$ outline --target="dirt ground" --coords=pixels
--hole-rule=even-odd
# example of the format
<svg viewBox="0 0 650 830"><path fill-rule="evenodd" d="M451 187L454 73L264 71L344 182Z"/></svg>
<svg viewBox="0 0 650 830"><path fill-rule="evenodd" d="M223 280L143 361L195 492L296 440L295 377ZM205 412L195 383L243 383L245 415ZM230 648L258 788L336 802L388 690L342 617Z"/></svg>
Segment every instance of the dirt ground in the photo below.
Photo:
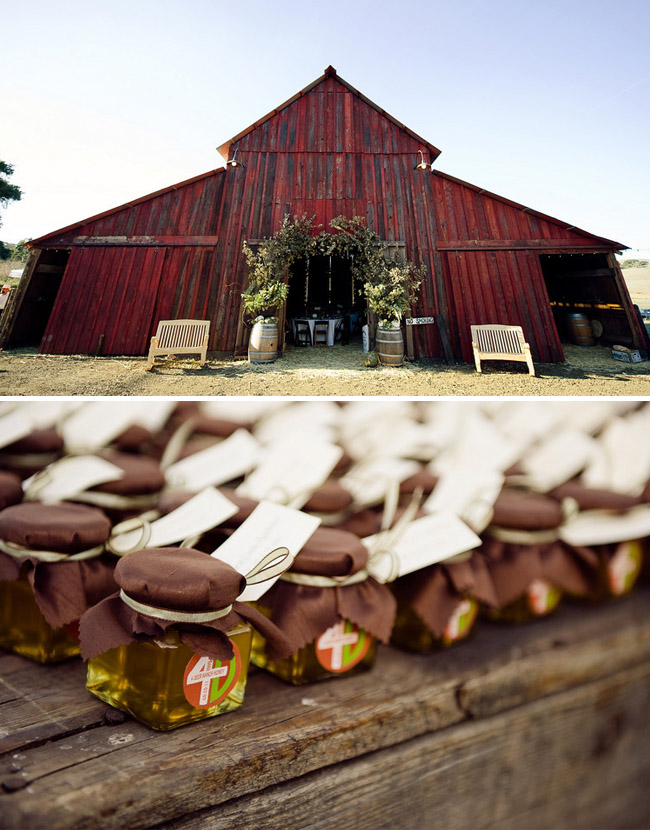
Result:
<svg viewBox="0 0 650 830"><path fill-rule="evenodd" d="M354 345L323 348L304 348L288 347L284 357L271 364L252 365L245 361L209 359L205 367L199 368L197 359L159 358L152 372L146 372L144 357L103 357L38 355L35 349L22 349L0 352L0 396L91 396L104 395L127 396L171 396L184 397L232 395L289 396L617 396L650 397L650 362L631 364L615 361L605 347L580 347L566 344L564 364L536 364L536 377L529 376L524 363L487 362L481 375L468 364L449 366L443 361L425 359L399 367L365 368L360 346Z"/></svg>

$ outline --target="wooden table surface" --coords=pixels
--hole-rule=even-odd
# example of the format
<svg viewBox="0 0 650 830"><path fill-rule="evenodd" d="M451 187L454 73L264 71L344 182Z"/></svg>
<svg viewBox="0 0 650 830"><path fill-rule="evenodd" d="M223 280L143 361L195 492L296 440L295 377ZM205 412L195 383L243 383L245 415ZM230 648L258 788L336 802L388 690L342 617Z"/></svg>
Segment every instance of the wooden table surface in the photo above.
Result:
<svg viewBox="0 0 650 830"><path fill-rule="evenodd" d="M242 709L167 733L156 733L115 711L84 691L85 667L77 660L45 668L13 655L0 654L0 826L8 828L130 828L163 826L168 830L236 828L399 828L578 828L650 827L650 589L644 588L627 598L602 606L564 605L554 617L514 628L484 622L470 641L443 652L418 656L387 647L380 648L375 669L360 676L294 688L260 671L251 675Z"/></svg>

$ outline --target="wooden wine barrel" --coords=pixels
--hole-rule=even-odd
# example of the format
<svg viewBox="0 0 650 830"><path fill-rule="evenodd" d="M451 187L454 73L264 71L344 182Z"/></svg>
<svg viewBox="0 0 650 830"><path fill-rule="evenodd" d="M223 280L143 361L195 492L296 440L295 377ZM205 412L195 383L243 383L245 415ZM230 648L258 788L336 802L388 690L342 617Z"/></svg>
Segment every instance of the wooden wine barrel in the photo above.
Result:
<svg viewBox="0 0 650 830"><path fill-rule="evenodd" d="M250 363L266 363L275 361L277 358L278 334L278 328L276 323L255 323L251 331L248 350L248 358Z"/></svg>
<svg viewBox="0 0 650 830"><path fill-rule="evenodd" d="M383 329L378 326L376 333L376 351L382 364L392 366L402 366L404 358L404 346L401 328L387 329Z"/></svg>
<svg viewBox="0 0 650 830"><path fill-rule="evenodd" d="M591 346L595 345L595 341L590 323L586 315L579 313L570 313L567 317L569 329L569 334L571 342L577 345L584 346Z"/></svg>

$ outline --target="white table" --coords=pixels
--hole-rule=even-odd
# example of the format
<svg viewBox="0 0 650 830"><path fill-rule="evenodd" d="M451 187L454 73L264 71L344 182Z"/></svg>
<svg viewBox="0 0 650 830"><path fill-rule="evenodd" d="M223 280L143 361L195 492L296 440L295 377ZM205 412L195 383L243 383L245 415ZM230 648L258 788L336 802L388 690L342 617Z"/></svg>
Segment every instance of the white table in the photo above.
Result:
<svg viewBox="0 0 650 830"><path fill-rule="evenodd" d="M327 346L334 346L335 331L338 323L343 319L341 315L336 317L319 317L315 318L309 317L292 318L292 327L294 334L294 339L296 335L296 322L305 322L309 325L312 342L314 342L314 324L317 322L328 322Z"/></svg>

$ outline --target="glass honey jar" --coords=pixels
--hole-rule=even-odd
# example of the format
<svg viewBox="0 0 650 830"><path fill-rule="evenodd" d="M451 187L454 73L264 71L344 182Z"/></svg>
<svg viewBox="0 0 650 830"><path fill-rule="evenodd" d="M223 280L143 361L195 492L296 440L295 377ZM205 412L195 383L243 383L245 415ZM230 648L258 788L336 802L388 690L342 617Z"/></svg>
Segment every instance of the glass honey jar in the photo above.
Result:
<svg viewBox="0 0 650 830"><path fill-rule="evenodd" d="M105 702L127 713L153 729L165 731L237 709L243 703L248 673L253 624L260 626L267 638L286 651L288 645L273 625L247 604L236 600L246 586L246 579L228 565L197 550L185 548L153 548L132 553L117 562L115 577L120 590L91 609L83 616L80 627L82 654L88 661L87 689Z"/></svg>
<svg viewBox="0 0 650 830"><path fill-rule="evenodd" d="M333 528L322 527L317 529L297 555L291 568L256 604L257 609L277 625L292 645L290 656L278 656L273 647L262 635L254 635L251 659L254 664L276 675L286 682L296 685L337 677L348 676L370 669L374 663L377 640L388 642L397 605L389 589L368 576L366 569L368 551L353 533Z"/></svg>
<svg viewBox="0 0 650 830"><path fill-rule="evenodd" d="M78 621L82 613L91 605L111 593L116 587L113 578L114 558L103 551L110 532L110 521L100 510L80 505L69 504L47 505L24 503L6 508L0 515L0 647L41 663L58 662L79 654Z"/></svg>

